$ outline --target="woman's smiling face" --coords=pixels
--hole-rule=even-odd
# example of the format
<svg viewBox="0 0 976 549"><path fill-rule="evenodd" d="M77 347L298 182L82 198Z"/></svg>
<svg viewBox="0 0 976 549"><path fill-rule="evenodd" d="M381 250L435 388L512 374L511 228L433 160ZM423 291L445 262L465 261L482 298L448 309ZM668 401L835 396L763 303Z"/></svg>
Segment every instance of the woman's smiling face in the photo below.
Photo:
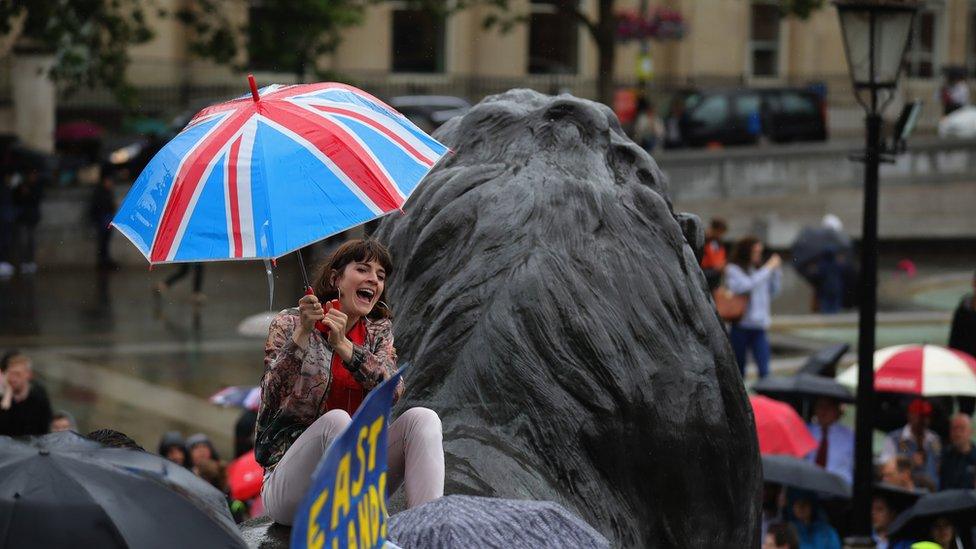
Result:
<svg viewBox="0 0 976 549"><path fill-rule="evenodd" d="M377 261L355 262L347 264L333 284L338 288L343 312L348 315L365 316L371 312L383 294L386 274L385 270Z"/></svg>

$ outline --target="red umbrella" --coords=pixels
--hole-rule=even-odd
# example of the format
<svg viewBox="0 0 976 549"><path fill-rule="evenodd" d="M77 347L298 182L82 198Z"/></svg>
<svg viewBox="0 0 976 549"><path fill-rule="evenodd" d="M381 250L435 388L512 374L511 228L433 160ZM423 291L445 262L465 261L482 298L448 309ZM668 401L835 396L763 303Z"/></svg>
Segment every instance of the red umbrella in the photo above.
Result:
<svg viewBox="0 0 976 549"><path fill-rule="evenodd" d="M227 468L227 478L232 498L237 500L244 501L257 497L261 493L264 471L255 459L254 451L252 450L231 462Z"/></svg>
<svg viewBox="0 0 976 549"><path fill-rule="evenodd" d="M761 455L768 455L785 454L802 458L817 447L817 442L813 437L801 418L791 406L785 403L759 395L753 395L749 397L753 408Z"/></svg>

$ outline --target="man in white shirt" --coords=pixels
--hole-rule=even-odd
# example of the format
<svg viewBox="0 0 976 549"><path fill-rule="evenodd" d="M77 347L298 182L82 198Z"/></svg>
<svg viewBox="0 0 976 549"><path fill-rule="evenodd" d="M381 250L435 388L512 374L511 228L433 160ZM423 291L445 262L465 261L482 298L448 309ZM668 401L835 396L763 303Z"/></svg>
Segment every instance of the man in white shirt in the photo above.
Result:
<svg viewBox="0 0 976 549"><path fill-rule="evenodd" d="M838 422L842 414L841 404L835 399L827 397L818 397L814 405L814 421L809 426L811 433L818 443L818 447L806 456L807 461L812 462L845 479L848 483L852 483L853 469L854 431Z"/></svg>

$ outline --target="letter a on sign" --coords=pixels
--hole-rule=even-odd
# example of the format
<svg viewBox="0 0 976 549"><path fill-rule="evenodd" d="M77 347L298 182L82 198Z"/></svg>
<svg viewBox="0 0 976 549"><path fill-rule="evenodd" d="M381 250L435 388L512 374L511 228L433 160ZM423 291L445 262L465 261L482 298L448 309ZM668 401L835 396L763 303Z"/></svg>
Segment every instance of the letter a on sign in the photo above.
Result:
<svg viewBox="0 0 976 549"><path fill-rule="evenodd" d="M385 504L377 505L377 497L385 499L388 427L395 389L406 366L402 366L394 376L372 390L352 417L352 422L332 443L320 461L312 478L312 483L301 504L294 519L290 548L344 548L355 547L361 549L393 547L381 534L387 531L387 516ZM360 511L371 510L375 507L381 510L377 513ZM362 436L364 429L368 436Z"/></svg>

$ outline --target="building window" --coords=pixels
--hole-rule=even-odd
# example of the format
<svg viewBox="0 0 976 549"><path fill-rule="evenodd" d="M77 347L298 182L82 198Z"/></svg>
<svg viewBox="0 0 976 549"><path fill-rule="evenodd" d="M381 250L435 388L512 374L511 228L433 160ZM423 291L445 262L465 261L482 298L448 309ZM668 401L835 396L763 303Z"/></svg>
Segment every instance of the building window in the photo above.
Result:
<svg viewBox="0 0 976 549"><path fill-rule="evenodd" d="M749 45L752 77L773 77L779 74L780 11L778 5L770 3L756 3L751 6L750 40Z"/></svg>
<svg viewBox="0 0 976 549"><path fill-rule="evenodd" d="M445 40L446 22L445 17L422 9L410 9L405 7L394 9L392 15L392 68L393 72L436 73L443 72L445 67Z"/></svg>
<svg viewBox="0 0 976 549"><path fill-rule="evenodd" d="M938 13L932 10L922 10L916 17L906 57L906 72L908 76L918 78L931 78L936 76L937 65L936 52L940 27Z"/></svg>
<svg viewBox="0 0 976 549"><path fill-rule="evenodd" d="M559 12L551 2L543 2L532 0L529 24L529 54L527 71L531 74L576 74L578 70L578 44L579 28L577 22L572 16Z"/></svg>
<svg viewBox="0 0 976 549"><path fill-rule="evenodd" d="M971 77L976 77L976 6L970 6L968 14L968 26L967 49L966 55L968 71Z"/></svg>

